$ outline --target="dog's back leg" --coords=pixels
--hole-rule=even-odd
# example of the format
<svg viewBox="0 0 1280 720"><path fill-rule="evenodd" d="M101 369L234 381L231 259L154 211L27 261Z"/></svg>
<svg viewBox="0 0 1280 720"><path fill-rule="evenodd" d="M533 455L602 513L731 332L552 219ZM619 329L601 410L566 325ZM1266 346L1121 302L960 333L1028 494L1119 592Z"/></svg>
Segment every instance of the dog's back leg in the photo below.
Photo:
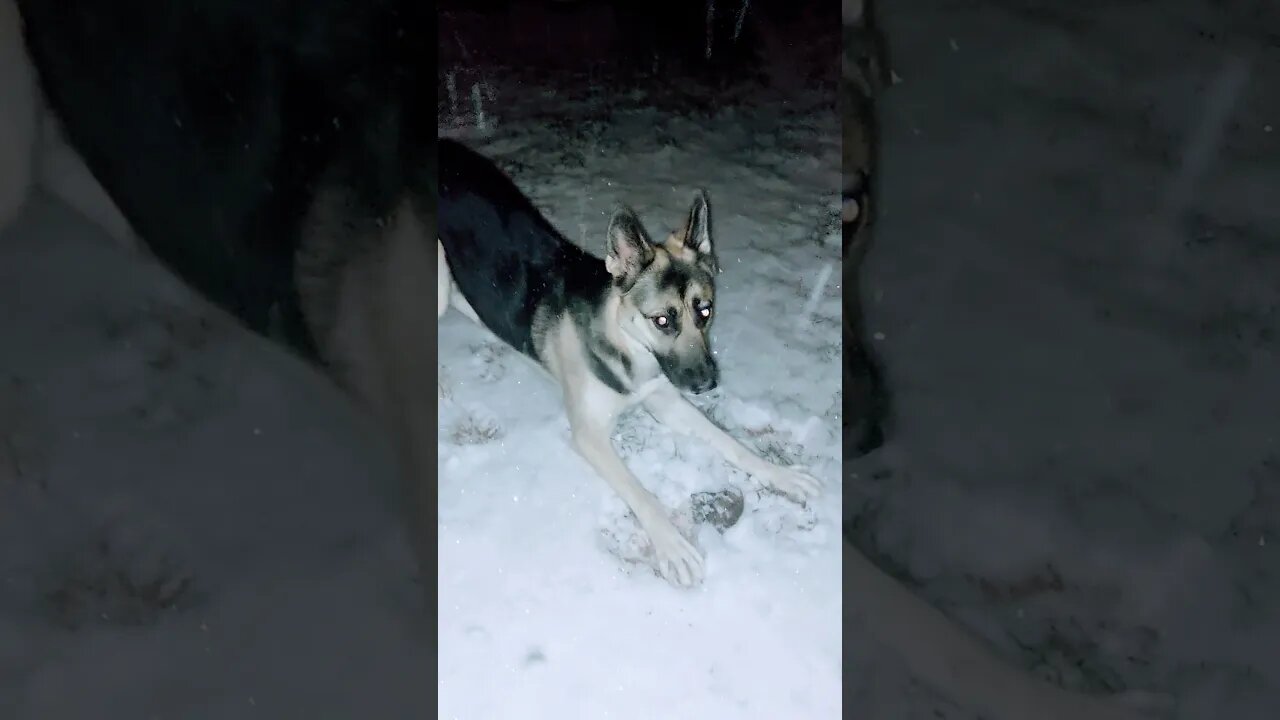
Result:
<svg viewBox="0 0 1280 720"><path fill-rule="evenodd" d="M478 324L483 325L474 310L453 281L442 242L438 238L437 242L438 312L438 319L443 316L446 310L451 306ZM438 384L438 398L444 398L448 396L444 388L443 379L439 379Z"/></svg>
<svg viewBox="0 0 1280 720"><path fill-rule="evenodd" d="M20 13L15 0L0 0L0 230L8 226L21 210L29 193L34 171L34 154L36 145L39 98L33 69L26 53Z"/></svg>
<svg viewBox="0 0 1280 720"><path fill-rule="evenodd" d="M451 306L476 323L483 325L474 310L453 281L445 252L442 243L438 239L437 243L438 249L437 257L438 267L438 317L443 316L444 312Z"/></svg>

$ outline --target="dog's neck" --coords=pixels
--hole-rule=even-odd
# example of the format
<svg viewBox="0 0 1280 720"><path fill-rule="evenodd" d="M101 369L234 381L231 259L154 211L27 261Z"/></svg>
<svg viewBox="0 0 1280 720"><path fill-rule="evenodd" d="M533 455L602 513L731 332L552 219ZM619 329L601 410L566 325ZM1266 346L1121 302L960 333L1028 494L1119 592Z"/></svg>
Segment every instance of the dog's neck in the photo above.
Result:
<svg viewBox="0 0 1280 720"><path fill-rule="evenodd" d="M642 388L656 379L663 379L662 372L652 354L641 342L633 337L622 325L623 321L621 310L622 296L618 289L612 287L603 305L599 320L602 325L602 331L609 342L624 352L630 365L630 386L633 394L641 392Z"/></svg>

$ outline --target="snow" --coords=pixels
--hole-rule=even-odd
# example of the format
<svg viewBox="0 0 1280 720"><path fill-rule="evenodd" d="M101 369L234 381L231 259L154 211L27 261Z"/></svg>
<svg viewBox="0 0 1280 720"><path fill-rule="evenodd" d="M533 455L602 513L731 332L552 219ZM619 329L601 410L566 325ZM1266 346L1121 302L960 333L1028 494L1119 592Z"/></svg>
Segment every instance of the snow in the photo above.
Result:
<svg viewBox="0 0 1280 720"><path fill-rule="evenodd" d="M656 238L683 222L697 187L710 193L713 235L720 264L713 343L723 373L719 390L694 400L734 435L782 464L801 464L826 483L826 493L806 507L764 492L707 446L661 426L640 409L622 419L615 442L628 466L669 508L686 510L692 493L740 487L747 499L744 517L724 534L704 525L696 537L707 558L707 580L695 590L674 589L642 560L643 540L624 504L573 450L558 389L539 369L458 312L440 321L440 370L448 396L441 404L439 432L439 717L762 718L838 717L841 705L839 416L840 286L831 276L838 257L839 133L832 97L808 92L799 108L779 111L733 103L700 115L657 109L647 92L614 99L605 117L595 96L544 95L525 85L492 76L496 122L483 134L445 112L443 132L459 136L500 163L567 237L601 256L610 212L619 201L633 206Z"/></svg>
<svg viewBox="0 0 1280 720"><path fill-rule="evenodd" d="M839 285L819 282L835 255L838 136L829 98L800 84L767 92L736 84L712 100L675 80L661 93L603 85L597 77L555 81L456 68L457 114L442 117L441 133L460 135L502 163L568 237L598 252L613 202L633 204L655 235L679 221L698 186L711 192L714 234L724 263L714 341L724 372L720 389L700 402L731 432L780 461L801 463L827 482L827 494L805 507L765 494L699 443L672 434L639 411L622 422L617 442L630 468L674 510L696 491L743 488L747 514L724 534L701 528L709 578L694 591L673 589L637 562L637 531L620 502L572 451L556 391L541 374L456 312L441 320L440 496L439 651L431 647L384 444L325 380L230 323L150 261L118 247L52 199L37 197L0 243L0 718L126 717L757 718L977 718L918 679L862 626L841 623L841 519L850 514L857 546L1016 665L1081 691L1145 688L1174 694L1182 720L1271 718L1280 702L1280 480L1278 322L1280 271L1280 101L1275 9L1192 0L1158 3L935 3L901 0L878 5L902 82L885 93L881 214L867 268L868 324L893 382L896 421L885 449L839 472Z"/></svg>

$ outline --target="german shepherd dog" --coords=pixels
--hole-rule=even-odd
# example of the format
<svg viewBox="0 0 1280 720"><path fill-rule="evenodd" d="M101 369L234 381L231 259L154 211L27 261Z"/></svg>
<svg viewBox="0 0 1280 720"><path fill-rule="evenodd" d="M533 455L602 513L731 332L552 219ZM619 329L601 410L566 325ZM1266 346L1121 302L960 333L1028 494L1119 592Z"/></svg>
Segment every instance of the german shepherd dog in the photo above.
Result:
<svg viewBox="0 0 1280 720"><path fill-rule="evenodd" d="M487 159L455 141L439 141L439 252L445 260L438 290L440 314L451 304L543 367L561 388L575 449L627 504L652 543L656 569L673 584L688 585L701 581L704 567L701 552L677 530L666 510L626 467L612 445L612 433L620 412L641 404L658 420L710 444L728 460L770 488L799 500L819 493L819 482L803 472L768 462L707 419L682 393L707 393L718 385L719 370L711 349L709 333L714 320L717 265L707 195L697 191L684 223L661 243L651 240L637 215L623 206L615 211L607 228L603 259L588 253L559 234L506 174Z"/></svg>
<svg viewBox="0 0 1280 720"><path fill-rule="evenodd" d="M255 332L276 339L336 379L385 429L401 461L422 571L434 573L435 493L435 399L429 394L436 330L420 319L430 306L429 279L436 273L430 243L435 233L434 24L431 4L386 0L290 2L286 0L192 0L0 0L0 223L15 216L33 186L49 190L120 239L141 245L194 289Z"/></svg>

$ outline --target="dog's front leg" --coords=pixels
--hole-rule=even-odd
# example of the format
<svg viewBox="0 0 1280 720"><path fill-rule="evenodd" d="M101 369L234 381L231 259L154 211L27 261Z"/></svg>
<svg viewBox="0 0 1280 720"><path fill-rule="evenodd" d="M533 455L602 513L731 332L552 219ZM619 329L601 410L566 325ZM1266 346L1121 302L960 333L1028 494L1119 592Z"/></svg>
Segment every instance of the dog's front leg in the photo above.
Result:
<svg viewBox="0 0 1280 720"><path fill-rule="evenodd" d="M679 532L658 499L640 484L619 456L612 444L611 434L619 403L616 394L596 381L588 378L583 386L565 392L574 445L582 456L626 503L651 541L658 571L673 584L688 586L701 582L704 574L704 559L699 550Z"/></svg>
<svg viewBox="0 0 1280 720"><path fill-rule="evenodd" d="M661 422L703 440L719 451L727 461L756 478L767 486L796 499L803 500L818 494L822 484L815 478L792 468L781 467L766 460L710 421L698 408L693 405L671 384L663 382L643 401L647 410Z"/></svg>

